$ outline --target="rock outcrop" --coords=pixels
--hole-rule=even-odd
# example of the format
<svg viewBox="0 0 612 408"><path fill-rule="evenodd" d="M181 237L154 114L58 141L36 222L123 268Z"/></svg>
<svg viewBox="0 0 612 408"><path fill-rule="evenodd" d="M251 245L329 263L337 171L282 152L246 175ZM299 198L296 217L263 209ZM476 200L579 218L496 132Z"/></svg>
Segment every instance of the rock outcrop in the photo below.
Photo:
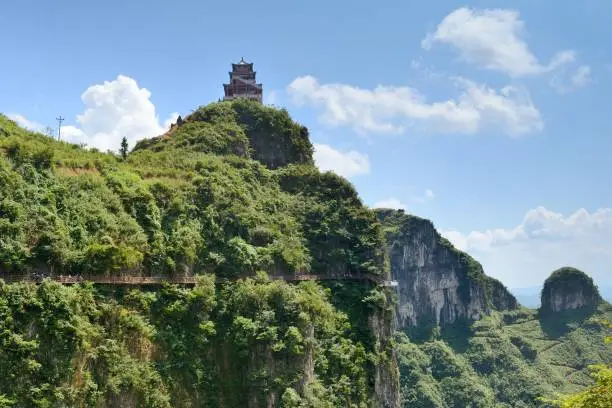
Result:
<svg viewBox="0 0 612 408"><path fill-rule="evenodd" d="M402 406L400 401L401 395L399 377L399 372L396 354L391 341L393 334L393 310L379 310L368 317L368 326L373 334L378 350L376 350L379 354L379 362L374 367L374 397L375 406L381 408L398 408Z"/></svg>
<svg viewBox="0 0 612 408"><path fill-rule="evenodd" d="M489 277L488 276L487 281L488 291L490 295L491 301L493 305L496 310L513 310L518 308L519 304L515 296L511 294L508 290L501 282L496 279Z"/></svg>
<svg viewBox="0 0 612 408"><path fill-rule="evenodd" d="M376 211L385 232L392 279L398 281L398 304L396 314L396 322L399 328L433 325L448 325L460 320L475 320L495 309L515 309L518 305L516 300L500 282L485 275L480 264L468 255L456 249L436 231L431 221L407 214L400 210L381 209Z"/></svg>
<svg viewBox="0 0 612 408"><path fill-rule="evenodd" d="M313 155L313 146L309 138L308 128L293 121L286 110L268 107L257 102L240 99L230 101L210 104L199 108L179 122L163 135L139 141L134 147L134 151L146 149L157 151L176 148L220 155L232 155L251 158L260 162L269 168L275 169L292 164L314 164Z"/></svg>
<svg viewBox="0 0 612 408"><path fill-rule="evenodd" d="M577 309L596 309L602 300L598 290L595 284L591 278L583 272L575 268L569 267L563 267L553 272L549 278L545 281L541 296L541 311L554 313Z"/></svg>

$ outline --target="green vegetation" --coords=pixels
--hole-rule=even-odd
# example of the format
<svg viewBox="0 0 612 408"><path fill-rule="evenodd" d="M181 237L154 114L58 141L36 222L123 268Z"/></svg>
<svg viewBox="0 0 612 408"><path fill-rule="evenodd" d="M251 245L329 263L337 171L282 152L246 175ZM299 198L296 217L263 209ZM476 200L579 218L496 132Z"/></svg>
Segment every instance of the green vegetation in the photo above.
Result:
<svg viewBox="0 0 612 408"><path fill-rule="evenodd" d="M198 109L183 120L167 134L159 137L142 141L136 145L135 150L150 149L156 151L178 148L223 155L231 154L243 157L250 157L263 163L270 168L278 168L292 163L305 164L313 164L312 154L313 150L309 137L307 128L292 121L286 110L280 110L245 100L236 100L231 102L225 102L207 105Z"/></svg>
<svg viewBox="0 0 612 408"><path fill-rule="evenodd" d="M577 282L581 285L586 286L593 290L596 290L596 287L592 279L582 271L572 267L562 267L552 272L552 273L546 280L543 287L548 287L552 285L569 285L574 284Z"/></svg>
<svg viewBox="0 0 612 408"><path fill-rule="evenodd" d="M129 150L128 142L126 137L123 137L121 143L119 151L120 157L121 155L122 160L126 160Z"/></svg>
<svg viewBox="0 0 612 408"><path fill-rule="evenodd" d="M433 407L437 408L460 407L493 407L497 408L524 407L546 407L541 398L553 398L557 395L579 392L592 384L590 365L595 365L595 375L599 385L580 394L582 399L586 393L594 394L609 385L609 369L596 365L612 361L612 348L603 343L608 330L601 322L602 318L610 319L612 315L612 306L603 303L596 313L589 316L579 313L568 313L540 320L537 311L522 309L493 314L473 323L467 328L459 328L456 333L446 332L422 342L411 341L403 334L396 335L404 407ZM560 405L564 408L583 407L599 407L596 405Z"/></svg>
<svg viewBox="0 0 612 408"><path fill-rule="evenodd" d="M157 291L97 291L91 286L64 287L46 280L40 285L18 283L9 285L0 282L0 375L0 401L6 406L51 407L59 406L160 407L224 407L265 406L270 399L283 400L282 407L371 407L371 363L379 358L370 346L352 338L359 337L345 314L331 304L329 291L312 282L293 285L278 281L271 282L264 276L229 283L215 284L213 275L205 275L193 289L166 286Z"/></svg>
<svg viewBox="0 0 612 408"><path fill-rule="evenodd" d="M265 275L310 273L340 276L387 275L389 267L384 243L406 238L430 222L401 212L366 209L351 183L332 173L321 173L314 167L307 129L291 120L287 112L242 100L207 105L178 121L166 135L139 142L131 153L124 142L118 155L89 150L24 130L0 114L0 277L12 278L66 275L197 275L199 284L190 289L169 285L149 290L83 285L67 287L44 279L41 283L0 283L0 407L199 407L366 408L379 406L381 389L392 390L398 381L397 359L404 407L458 408L471 407L539 407L540 399L579 392L559 403L566 407L582 407L610 383L609 368L597 368L594 387L589 366L612 360L599 319L612 319L612 310L605 304L594 314L579 310L544 317L535 311L514 308L501 283L485 275L480 264L439 236L436 244L459 257L461 284L482 286L491 315L475 323L464 322L428 332L426 337L390 336L393 305L387 290L357 281L304 282L297 284L269 280Z"/></svg>
<svg viewBox="0 0 612 408"><path fill-rule="evenodd" d="M591 372L591 376L595 381L595 385L589 386L586 390L573 394L564 396L559 399L550 401L560 408L606 408L612 406L612 363L600 364L589 366ZM601 323L609 329L612 329L612 324L607 320ZM608 335L605 340L608 344L612 343L612 335Z"/></svg>
<svg viewBox="0 0 612 408"><path fill-rule="evenodd" d="M0 114L0 274L5 278L69 275L200 275L201 281L193 290L170 286L150 290L84 286L64 287L46 280L42 284L0 283L0 371L0 406L207 407L279 406L284 407L369 407L377 405L375 391L378 372L394 369L390 339L370 328L371 323L390 328L390 309L386 293L361 282L331 283L328 289L313 282L294 284L267 280L264 274L385 274L383 237L373 212L364 207L351 183L331 173L321 173L314 167L307 129L291 121L286 112L245 101L216 103L197 110L159 138L140 142L131 153L124 142L118 155L89 150L24 130Z"/></svg>
<svg viewBox="0 0 612 408"><path fill-rule="evenodd" d="M260 270L276 273L383 273L382 235L372 212L364 207L349 182L331 173L320 174L312 164L312 149L305 129L291 121L287 113L255 103L239 101L214 104L198 109L168 134L156 139L141 142L125 160L112 154L101 154L20 129L6 117L0 116L0 220L0 268L8 273L33 271L45 274L186 274L212 273L222 277L251 275ZM260 162L274 167L282 163L291 165L272 170Z"/></svg>

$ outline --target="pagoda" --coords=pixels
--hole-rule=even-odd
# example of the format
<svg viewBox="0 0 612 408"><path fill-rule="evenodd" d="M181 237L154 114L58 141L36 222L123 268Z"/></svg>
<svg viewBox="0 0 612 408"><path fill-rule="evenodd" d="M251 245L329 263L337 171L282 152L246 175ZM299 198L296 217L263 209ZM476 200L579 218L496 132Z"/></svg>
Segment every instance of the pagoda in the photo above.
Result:
<svg viewBox="0 0 612 408"><path fill-rule="evenodd" d="M223 100L232 100L238 98L245 98L258 101L258 102L262 103L263 91L263 85L256 83L256 72L253 71L253 63L246 63L243 58L236 64L232 64L232 72L229 72L230 78L230 83L223 85L225 94Z"/></svg>

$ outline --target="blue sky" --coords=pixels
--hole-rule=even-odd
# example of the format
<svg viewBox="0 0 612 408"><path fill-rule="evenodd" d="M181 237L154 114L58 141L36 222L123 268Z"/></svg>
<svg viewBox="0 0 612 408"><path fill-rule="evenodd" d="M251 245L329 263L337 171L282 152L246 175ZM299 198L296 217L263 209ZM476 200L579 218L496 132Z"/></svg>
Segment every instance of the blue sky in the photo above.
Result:
<svg viewBox="0 0 612 408"><path fill-rule="evenodd" d="M219 98L231 64L242 57L254 63L268 102L287 108L295 119L309 127L320 167L334 170L352 180L366 204L402 207L433 222L451 240L483 263L487 272L514 288L539 285L554 268L568 264L586 270L602 285L612 285L612 173L609 102L612 86L612 54L609 50L611 3L603 1L473 1L285 2L156 1L54 2L25 0L3 4L0 14L1 61L0 66L0 109L30 128L54 126L57 114L66 118L65 138L101 148L116 148L124 134L132 141L162 133L166 121Z"/></svg>

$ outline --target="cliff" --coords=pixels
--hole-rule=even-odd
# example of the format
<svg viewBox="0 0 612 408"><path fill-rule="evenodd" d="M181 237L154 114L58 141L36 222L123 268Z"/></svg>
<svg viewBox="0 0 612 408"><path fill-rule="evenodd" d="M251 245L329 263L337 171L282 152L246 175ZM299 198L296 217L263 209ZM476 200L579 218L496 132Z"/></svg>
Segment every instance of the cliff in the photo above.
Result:
<svg viewBox="0 0 612 408"><path fill-rule="evenodd" d="M595 310L602 301L602 299L596 286L592 279L583 272L575 268L569 267L563 267L553 272L545 282L542 290L541 299L541 311L546 312L560 312L577 309L591 310Z"/></svg>
<svg viewBox="0 0 612 408"><path fill-rule="evenodd" d="M517 308L518 304L516 300L500 282L485 275L480 264L468 255L456 249L438 233L430 221L407 214L400 210L381 209L376 212L385 232L392 279L398 282L397 324L399 328L415 326L446 325L462 320L476 320L496 309L501 310Z"/></svg>

